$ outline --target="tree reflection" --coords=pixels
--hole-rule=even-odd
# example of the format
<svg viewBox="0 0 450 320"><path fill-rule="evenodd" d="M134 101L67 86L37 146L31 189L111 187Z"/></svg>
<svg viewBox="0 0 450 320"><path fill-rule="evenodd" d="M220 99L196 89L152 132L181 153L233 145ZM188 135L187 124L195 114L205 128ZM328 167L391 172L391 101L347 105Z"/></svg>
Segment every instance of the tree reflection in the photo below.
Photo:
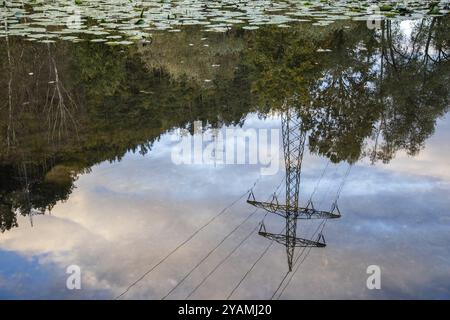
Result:
<svg viewBox="0 0 450 320"><path fill-rule="evenodd" d="M308 29L303 32L291 32L280 29L267 29L256 37L253 48L247 60L255 69L255 90L259 95L261 103L269 109L277 109L285 97L291 97L291 103L296 104L303 119L310 127L309 144L311 151L330 158L333 162L346 161L353 162L365 155L370 155L373 161L379 160L390 161L398 150L403 149L414 156L422 147L425 141L433 132L436 119L447 111L449 103L449 89L448 35L442 31L442 25L448 23L448 18L439 20L433 18L413 25L411 32L413 39L408 39L400 30L398 22L394 28L391 22L383 22L381 31L370 31L361 23L349 29L336 25L328 29L319 28L315 30ZM365 146L371 139L374 146L371 151Z"/></svg>
<svg viewBox="0 0 450 320"><path fill-rule="evenodd" d="M0 128L3 137L0 141L0 231L17 226L17 213L28 215L47 212L59 201L67 200L73 189L76 177L98 162L120 160L127 151L150 153L153 142L162 134L176 128L190 128L196 119L213 127L230 124L242 124L247 113L256 111L264 116L270 111L279 111L285 100L296 107L309 131L309 147L312 152L328 157L333 162L347 161L352 163L365 156L374 161L389 162L400 149L413 155L418 153L434 130L436 119L445 114L449 105L449 49L448 17L419 20L408 25L387 21L382 23L381 30L369 30L364 23L335 23L327 27L319 27L303 24L287 29L268 26L253 32L234 30L225 35L209 35L210 50L192 54L187 44L194 41L198 30L187 28L178 34L160 34L151 46L111 47L87 42L78 44L60 43L56 45L34 44L10 37L6 45L0 45L0 74L0 94L8 98L6 107L0 109ZM222 71L214 72L204 66L213 64L221 65Z"/></svg>

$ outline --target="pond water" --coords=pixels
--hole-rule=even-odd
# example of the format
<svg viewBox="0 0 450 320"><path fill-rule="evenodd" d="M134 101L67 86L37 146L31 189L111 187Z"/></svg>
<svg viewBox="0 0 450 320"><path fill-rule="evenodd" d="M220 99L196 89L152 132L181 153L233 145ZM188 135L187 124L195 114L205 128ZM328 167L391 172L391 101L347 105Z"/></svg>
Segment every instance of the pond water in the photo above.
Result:
<svg viewBox="0 0 450 320"><path fill-rule="evenodd" d="M0 299L197 299L322 299L450 299L450 181L449 158L450 120L447 114L450 97L450 25L448 3L344 1L52 1L6 1L1 10L0 66ZM367 283L371 266L379 267L381 288L371 290ZM334 217L326 220L303 214L314 208ZM303 213L292 219L293 207ZM80 272L80 289L75 277Z"/></svg>

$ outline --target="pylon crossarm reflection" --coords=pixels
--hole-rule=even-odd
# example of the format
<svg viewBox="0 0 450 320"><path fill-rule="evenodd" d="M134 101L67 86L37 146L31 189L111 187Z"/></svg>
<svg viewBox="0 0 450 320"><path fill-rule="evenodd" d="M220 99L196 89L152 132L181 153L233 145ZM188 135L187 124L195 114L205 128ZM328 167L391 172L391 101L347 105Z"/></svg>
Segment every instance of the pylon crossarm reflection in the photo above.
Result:
<svg viewBox="0 0 450 320"><path fill-rule="evenodd" d="M317 210L312 207L301 207L293 208L287 205L270 202L262 202L248 199L246 202L256 207L281 216L285 218L289 215L294 215L296 219L333 219L342 217L336 204L332 206L334 210L328 211Z"/></svg>
<svg viewBox="0 0 450 320"><path fill-rule="evenodd" d="M283 245L285 245L288 243L293 243L295 247L325 247L326 243L325 242L315 241L307 239L301 238L296 237L296 238L291 237L284 234L275 234L267 232L259 232L259 236L260 235ZM323 239L323 235L320 239Z"/></svg>

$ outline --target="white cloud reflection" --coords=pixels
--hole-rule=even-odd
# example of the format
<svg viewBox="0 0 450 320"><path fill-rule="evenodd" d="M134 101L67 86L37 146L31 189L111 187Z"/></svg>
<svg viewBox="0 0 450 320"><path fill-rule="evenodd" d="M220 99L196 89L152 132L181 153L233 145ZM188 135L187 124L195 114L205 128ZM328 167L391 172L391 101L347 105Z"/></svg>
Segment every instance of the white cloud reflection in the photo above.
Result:
<svg viewBox="0 0 450 320"><path fill-rule="evenodd" d="M146 157L129 154L120 162L99 164L90 173L81 177L68 201L55 206L51 216L36 216L33 229L24 217L19 220L20 227L0 235L0 248L28 259L37 258L39 267L47 273L50 280L40 287L39 292L30 289L29 297L66 298L113 298L168 252L186 238L197 228L248 189L259 175L258 166L176 166L170 163L171 140L166 134ZM313 249L282 298L450 298L450 275L449 190L450 174L448 169L449 149L441 147L450 135L450 121L441 121L434 136L418 157L399 156L388 165L372 166L363 162L353 168L340 200L341 221L329 221L325 234L328 245L325 249ZM180 250L130 291L124 298L161 298L212 248L253 210L242 200L185 247ZM255 235L197 291L193 298L225 298L237 282L268 243L266 239ZM275 244L235 294L234 298L270 298L287 268L284 248ZM252 229L263 215L259 212L205 262L171 297L182 298ZM345 169L345 164L335 167L330 166L315 197L317 204L327 210ZM309 154L305 156L303 180L304 195L310 193L327 162ZM76 292L65 291L64 269L71 264L80 265L83 273L83 290ZM34 283L9 273L3 275L0 270L1 289L12 294ZM277 176L264 176L254 190L257 198L267 198L282 179L281 171ZM382 290L366 290L366 267L375 263L382 268ZM273 230L282 228L281 220L271 216L265 224ZM252 126L266 126L267 122L251 118ZM305 223L300 225L301 232L314 230Z"/></svg>

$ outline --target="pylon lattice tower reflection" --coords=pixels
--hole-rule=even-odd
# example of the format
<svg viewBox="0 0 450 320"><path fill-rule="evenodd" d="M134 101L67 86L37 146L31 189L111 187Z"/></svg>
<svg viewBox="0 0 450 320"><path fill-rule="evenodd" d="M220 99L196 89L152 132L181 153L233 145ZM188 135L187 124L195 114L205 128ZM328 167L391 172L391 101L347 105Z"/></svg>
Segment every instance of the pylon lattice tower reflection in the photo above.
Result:
<svg viewBox="0 0 450 320"><path fill-rule="evenodd" d="M285 226L284 233L278 233L278 234L267 232L263 221L259 231L260 235L284 245L286 249L289 271L292 271L295 247L326 247L326 242L321 232L315 240L297 237L297 223L298 219L333 219L341 217L337 204L333 204L332 211L326 211L316 210L311 200L308 203L306 207L299 207L299 200L301 171L306 135L306 131L299 116L295 108L285 105L285 109L281 116L283 148L285 164L286 184L286 198L284 204L279 202L275 194L270 202L266 202L256 201L253 192L249 195L247 202L252 205L283 217L285 220Z"/></svg>

